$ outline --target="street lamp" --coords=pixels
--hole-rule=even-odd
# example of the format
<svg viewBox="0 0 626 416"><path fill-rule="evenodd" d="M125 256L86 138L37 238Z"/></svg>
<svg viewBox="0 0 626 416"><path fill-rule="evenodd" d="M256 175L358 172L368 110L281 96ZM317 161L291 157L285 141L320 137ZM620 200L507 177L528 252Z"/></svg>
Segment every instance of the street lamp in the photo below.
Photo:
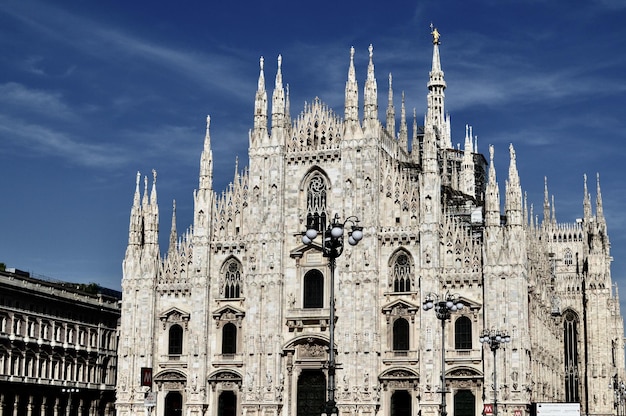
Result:
<svg viewBox="0 0 626 416"><path fill-rule="evenodd" d="M61 391L68 394L68 400L66 410L66 416L71 416L72 395L74 393L78 393L80 389L76 388L62 388Z"/></svg>
<svg viewBox="0 0 626 416"><path fill-rule="evenodd" d="M446 294L442 296L431 293L427 294L425 299L423 302L423 310L427 311L434 308L437 317L441 322L441 401L440 416L447 416L446 407L446 396L445 361L445 323L450 317L452 312L455 312L463 309L464 305L459 299L459 295L446 292Z"/></svg>
<svg viewBox="0 0 626 416"><path fill-rule="evenodd" d="M493 416L497 416L498 409L497 406L497 378L496 371L497 365L496 356L496 352L499 348L501 344L508 343L511 341L511 338L506 332L497 330L487 330L483 330L479 339L481 343L488 345L493 353L494 362L493 363L494 367L493 376L493 394L494 398L493 409Z"/></svg>
<svg viewBox="0 0 626 416"><path fill-rule="evenodd" d="M326 415L338 414L338 410L336 406L335 395L336 385L335 376L336 366L334 345L335 319L335 308L334 285L336 263L336 259L343 253L344 239L344 229L347 223L353 224L352 225L348 235L348 243L353 246L357 244L363 237L363 229L358 225L359 219L355 216L349 216L342 222L336 213L331 224L322 233L322 248L323 256L328 258L328 263L330 271L330 299L329 308L330 312L329 333L328 385L328 399L325 406ZM302 237L302 242L307 245L311 244L318 234L318 231L310 223L307 230Z"/></svg>

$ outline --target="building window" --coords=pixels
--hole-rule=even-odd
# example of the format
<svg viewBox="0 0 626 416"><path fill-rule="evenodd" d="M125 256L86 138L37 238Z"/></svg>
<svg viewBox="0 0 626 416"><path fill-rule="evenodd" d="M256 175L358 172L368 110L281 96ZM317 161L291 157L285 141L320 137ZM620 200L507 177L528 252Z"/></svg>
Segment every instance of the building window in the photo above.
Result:
<svg viewBox="0 0 626 416"><path fill-rule="evenodd" d="M223 326L222 332L222 354L235 354L237 345L237 327L232 323L228 323Z"/></svg>
<svg viewBox="0 0 626 416"><path fill-rule="evenodd" d="M412 278L411 263L409 257L406 253L400 253L394 257L392 268L392 272L393 292L408 292L412 291Z"/></svg>
<svg viewBox="0 0 626 416"><path fill-rule="evenodd" d="M463 316L458 318L455 322L455 349L462 349L467 350L472 349L472 327L471 320L467 317Z"/></svg>
<svg viewBox="0 0 626 416"><path fill-rule="evenodd" d="M169 334L168 353L170 355L178 355L182 354L183 338L183 330L181 326L176 324L171 326L169 330Z"/></svg>
<svg viewBox="0 0 626 416"><path fill-rule="evenodd" d="M224 280L223 293L225 298L239 298L242 293L242 271L243 269L241 263L235 259L231 259L225 264L224 271Z"/></svg>
<svg viewBox="0 0 626 416"><path fill-rule="evenodd" d="M30 321L30 319L27 324L27 332L29 337L36 337L36 324L34 321Z"/></svg>
<svg viewBox="0 0 626 416"><path fill-rule="evenodd" d="M326 210L327 187L325 179L320 173L316 172L309 180L307 190L307 229L315 229L319 232L321 232L325 229L327 217Z"/></svg>
<svg viewBox="0 0 626 416"><path fill-rule="evenodd" d="M403 318L398 318L400 319L395 320L393 326L393 351L409 351L409 324L407 320Z"/></svg>
<svg viewBox="0 0 626 416"><path fill-rule="evenodd" d="M322 274L319 270L311 270L304 275L304 291L303 295L304 303L303 301L304 308L323 308L324 284L324 278Z"/></svg>
<svg viewBox="0 0 626 416"><path fill-rule="evenodd" d="M572 251L569 249L567 249L564 254L564 263L566 266L570 266L573 265L573 258Z"/></svg>
<svg viewBox="0 0 626 416"><path fill-rule="evenodd" d="M578 367L578 320L576 315L571 311L567 311L565 314L564 325L564 335L565 371L565 402L579 402L578 387L579 382Z"/></svg>

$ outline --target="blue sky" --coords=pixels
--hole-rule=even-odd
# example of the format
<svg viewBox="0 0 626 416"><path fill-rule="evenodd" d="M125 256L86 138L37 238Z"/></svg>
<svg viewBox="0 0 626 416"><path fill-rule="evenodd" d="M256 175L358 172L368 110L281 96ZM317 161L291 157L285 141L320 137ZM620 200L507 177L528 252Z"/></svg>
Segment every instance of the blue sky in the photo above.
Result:
<svg viewBox="0 0 626 416"><path fill-rule="evenodd" d="M423 120L432 50L429 25L432 21L442 34L441 57L447 83L446 108L451 115L453 143L463 143L466 123L472 125L482 154L494 144L499 185L503 188L508 168L508 144L514 143L522 186L537 214L542 212L544 176L555 199L557 220L569 223L582 216L583 174L587 174L595 202L595 174L600 173L604 206L612 244L614 281L626 288L625 158L626 152L626 4L623 0L585 1L574 0L370 1L275 1L255 2L71 0L42 1L2 0L0 12L0 263L61 280L96 283L119 290L136 174L157 170L161 220L161 250L167 250L172 200L177 202L178 231L182 231L192 223L193 191L197 186L206 115L210 114L216 190L224 190L233 177L238 156L240 168L247 164L248 131L251 127L260 56L264 56L268 91L272 89L278 54L282 54L283 81L289 84L292 118L317 95L341 115L351 45L356 49L355 62L361 98L366 72L369 43L373 44L381 118L386 110L388 73L392 72L396 110L403 90L409 114L415 107L419 120Z"/></svg>

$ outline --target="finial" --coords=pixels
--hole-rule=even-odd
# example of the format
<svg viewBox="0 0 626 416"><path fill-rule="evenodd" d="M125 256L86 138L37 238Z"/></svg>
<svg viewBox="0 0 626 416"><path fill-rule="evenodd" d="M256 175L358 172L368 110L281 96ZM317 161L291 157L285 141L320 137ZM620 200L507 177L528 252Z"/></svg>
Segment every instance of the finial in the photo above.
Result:
<svg viewBox="0 0 626 416"><path fill-rule="evenodd" d="M210 127L210 123L211 119L210 115L207 115L206 120L207 130Z"/></svg>
<svg viewBox="0 0 626 416"><path fill-rule="evenodd" d="M440 44L440 34L437 29L431 22L430 26L431 30L431 33L433 37L433 44L438 45Z"/></svg>
<svg viewBox="0 0 626 416"><path fill-rule="evenodd" d="M351 60L353 60L355 52L355 49L352 45L351 47L350 54L351 56Z"/></svg>
<svg viewBox="0 0 626 416"><path fill-rule="evenodd" d="M260 69L263 70L264 66L264 59L262 55L260 58Z"/></svg>
<svg viewBox="0 0 626 416"><path fill-rule="evenodd" d="M373 46L371 43L368 48L369 52L369 56L370 60L372 59L373 55Z"/></svg>
<svg viewBox="0 0 626 416"><path fill-rule="evenodd" d="M157 175L157 171L154 169L152 170L153 178L153 184L156 184Z"/></svg>
<svg viewBox="0 0 626 416"><path fill-rule="evenodd" d="M282 56L280 53L278 56L278 67L279 71L281 68L282 60Z"/></svg>

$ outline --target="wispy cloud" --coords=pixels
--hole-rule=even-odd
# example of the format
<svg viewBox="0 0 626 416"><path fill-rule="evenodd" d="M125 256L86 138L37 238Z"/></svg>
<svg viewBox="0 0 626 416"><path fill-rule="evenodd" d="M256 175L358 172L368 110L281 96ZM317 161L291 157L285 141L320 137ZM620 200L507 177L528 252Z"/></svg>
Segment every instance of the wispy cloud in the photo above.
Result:
<svg viewBox="0 0 626 416"><path fill-rule="evenodd" d="M4 112L26 111L33 114L42 117L70 120L75 118L75 113L67 105L64 101L61 93L44 91L35 89L13 82L0 84L0 106L6 106Z"/></svg>
<svg viewBox="0 0 626 416"><path fill-rule="evenodd" d="M73 137L65 131L53 129L48 126L40 125L18 119L0 115L0 135L4 138L3 149L4 154L13 151L36 157L54 156L64 158L76 164L91 167L103 167L112 168L127 162L129 154L125 150L115 146L103 139L96 144L84 142Z"/></svg>

